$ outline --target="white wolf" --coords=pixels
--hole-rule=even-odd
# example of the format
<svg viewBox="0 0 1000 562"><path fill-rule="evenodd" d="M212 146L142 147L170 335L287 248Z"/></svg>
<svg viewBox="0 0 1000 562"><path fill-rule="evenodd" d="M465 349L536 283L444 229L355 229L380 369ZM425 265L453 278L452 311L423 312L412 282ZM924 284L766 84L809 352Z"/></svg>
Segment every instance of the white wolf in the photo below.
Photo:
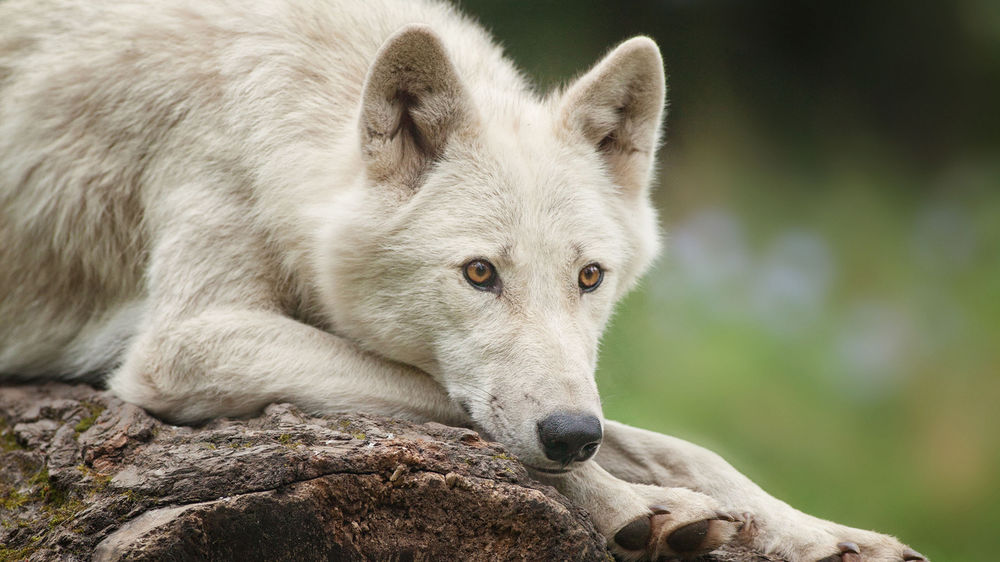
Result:
<svg viewBox="0 0 1000 562"><path fill-rule="evenodd" d="M291 401L315 413L354 410L476 427L506 445L537 475L583 506L618 554L631 560L694 555L734 539L791 560L923 560L891 537L812 518L771 497L713 453L674 438L603 420L593 376L599 338L615 302L633 285L658 250L657 222L648 196L665 97L663 65L655 42L642 37L625 41L565 90L538 97L482 29L446 5L428 1L238 0L4 0L0 10L0 373L77 379L98 373L120 397L176 422L249 414L274 401Z"/></svg>

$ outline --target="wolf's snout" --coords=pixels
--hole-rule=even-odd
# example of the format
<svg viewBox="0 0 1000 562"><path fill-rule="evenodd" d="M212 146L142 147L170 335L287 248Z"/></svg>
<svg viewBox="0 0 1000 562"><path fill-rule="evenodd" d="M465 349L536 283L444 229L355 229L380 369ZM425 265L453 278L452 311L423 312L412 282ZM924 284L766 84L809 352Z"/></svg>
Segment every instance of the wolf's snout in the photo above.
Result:
<svg viewBox="0 0 1000 562"><path fill-rule="evenodd" d="M547 458L565 465L577 461L584 461L590 458L595 454L603 436L600 420L596 416L584 414L555 413L538 422L537 427L538 434Z"/></svg>

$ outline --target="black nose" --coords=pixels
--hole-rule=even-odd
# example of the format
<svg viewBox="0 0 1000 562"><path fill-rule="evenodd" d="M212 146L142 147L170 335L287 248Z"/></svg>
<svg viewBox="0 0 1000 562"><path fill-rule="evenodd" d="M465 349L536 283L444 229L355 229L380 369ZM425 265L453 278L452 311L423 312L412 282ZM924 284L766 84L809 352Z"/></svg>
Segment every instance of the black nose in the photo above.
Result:
<svg viewBox="0 0 1000 562"><path fill-rule="evenodd" d="M537 430L545 455L551 460L566 464L576 461L583 461L589 459L595 454L602 439L602 430L600 420L593 415L581 414L555 413L545 418L537 424Z"/></svg>

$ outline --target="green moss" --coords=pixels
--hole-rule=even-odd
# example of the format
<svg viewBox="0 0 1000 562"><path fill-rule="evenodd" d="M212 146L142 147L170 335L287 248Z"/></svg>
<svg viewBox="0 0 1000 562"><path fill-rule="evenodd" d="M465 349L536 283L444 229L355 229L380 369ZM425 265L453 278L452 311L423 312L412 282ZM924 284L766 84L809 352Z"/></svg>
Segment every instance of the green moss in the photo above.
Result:
<svg viewBox="0 0 1000 562"><path fill-rule="evenodd" d="M47 466L44 466L31 477L27 482L31 485L40 485L47 486L50 482L49 478L49 474Z"/></svg>
<svg viewBox="0 0 1000 562"><path fill-rule="evenodd" d="M27 449L18 442L12 429L8 425L5 419L0 418L0 451L26 450Z"/></svg>
<svg viewBox="0 0 1000 562"><path fill-rule="evenodd" d="M49 517L48 528L52 529L64 522L73 518L78 513L87 507L85 504L76 498L65 499L59 506L46 506L45 510Z"/></svg>
<svg viewBox="0 0 1000 562"><path fill-rule="evenodd" d="M137 492L131 489L127 489L121 493L121 497L130 503L137 506L143 504L147 500L147 496L139 492Z"/></svg>
<svg viewBox="0 0 1000 562"><path fill-rule="evenodd" d="M0 547L0 562L13 562L23 560L27 558L37 550L37 546L26 546L28 547L15 548Z"/></svg>
<svg viewBox="0 0 1000 562"><path fill-rule="evenodd" d="M361 432L358 432L351 435L355 439L362 440L366 439L366 434Z"/></svg>
<svg viewBox="0 0 1000 562"><path fill-rule="evenodd" d="M6 486L0 487L0 507L2 507L6 510L12 511L30 501L32 496L22 493L17 490Z"/></svg>
<svg viewBox="0 0 1000 562"><path fill-rule="evenodd" d="M51 483L47 466L43 466L39 471L28 480L28 484L32 486L31 501L40 501L45 503L45 510L61 508L70 500L68 491Z"/></svg>
<svg viewBox="0 0 1000 562"><path fill-rule="evenodd" d="M106 489L112 477L111 475L101 473L83 464L75 466L77 470L86 477L90 478L92 483L91 492L100 492Z"/></svg>
<svg viewBox="0 0 1000 562"><path fill-rule="evenodd" d="M492 455L492 458L503 460L506 460L515 461L516 459L505 453L499 453L501 454Z"/></svg>
<svg viewBox="0 0 1000 562"><path fill-rule="evenodd" d="M287 447L291 448L295 448L304 444L300 441L294 441L292 436L286 433L279 435L278 442Z"/></svg>
<svg viewBox="0 0 1000 562"><path fill-rule="evenodd" d="M23 513L31 514L25 519L23 515L12 522L4 521L6 527L15 524L19 527L32 528L36 530L47 528L51 530L74 517L87 506L78 497L72 496L68 490L56 485L51 481L47 466L43 466L28 479L20 489L7 486L0 486L0 508L13 513L29 504L34 507L22 509ZM32 553L33 547L12 547L0 551L0 562L7 560L19 560ZM37 542L42 539L42 535L36 535L30 541Z"/></svg>
<svg viewBox="0 0 1000 562"><path fill-rule="evenodd" d="M85 401L81 403L88 412L74 427L74 431L75 437L77 437L93 425L105 408L104 406Z"/></svg>

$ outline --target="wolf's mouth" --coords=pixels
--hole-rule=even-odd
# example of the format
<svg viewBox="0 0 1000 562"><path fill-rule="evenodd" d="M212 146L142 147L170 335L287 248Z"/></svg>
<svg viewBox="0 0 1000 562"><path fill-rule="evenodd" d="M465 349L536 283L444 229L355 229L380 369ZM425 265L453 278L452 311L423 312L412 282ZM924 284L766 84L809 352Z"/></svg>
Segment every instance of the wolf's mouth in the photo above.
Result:
<svg viewBox="0 0 1000 562"><path fill-rule="evenodd" d="M536 471L548 474L565 474L571 472L571 470L564 468L558 469L554 469L538 467L527 464L523 465L535 471Z"/></svg>
<svg viewBox="0 0 1000 562"><path fill-rule="evenodd" d="M499 439L482 425L474 420L469 404L464 400L458 397L455 401L466 414L471 422L472 429L476 430L485 440L495 440L503 442ZM545 474L560 475L572 472L572 470L564 466L559 468L544 468L521 462L524 466L534 471Z"/></svg>

